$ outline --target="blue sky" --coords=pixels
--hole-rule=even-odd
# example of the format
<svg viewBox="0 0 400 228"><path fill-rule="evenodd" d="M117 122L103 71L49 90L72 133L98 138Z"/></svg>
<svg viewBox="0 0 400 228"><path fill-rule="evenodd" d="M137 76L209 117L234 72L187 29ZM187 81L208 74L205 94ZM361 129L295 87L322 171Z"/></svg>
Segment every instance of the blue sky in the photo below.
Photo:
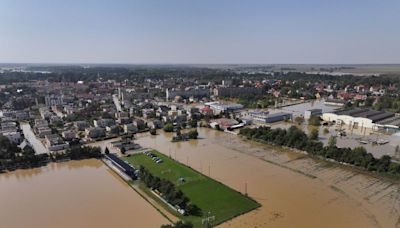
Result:
<svg viewBox="0 0 400 228"><path fill-rule="evenodd" d="M0 62L73 63L262 63L266 64L283 63L400 63L400 0L278 0L274 1L238 0L113 0L0 0Z"/></svg>

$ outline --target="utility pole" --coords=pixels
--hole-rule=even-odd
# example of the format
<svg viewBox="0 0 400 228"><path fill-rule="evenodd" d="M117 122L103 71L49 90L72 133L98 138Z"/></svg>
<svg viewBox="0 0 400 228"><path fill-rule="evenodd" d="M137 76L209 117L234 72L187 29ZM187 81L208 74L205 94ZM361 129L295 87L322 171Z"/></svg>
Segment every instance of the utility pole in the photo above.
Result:
<svg viewBox="0 0 400 228"><path fill-rule="evenodd" d="M247 190L247 182L245 182L245 195L247 196L248 195Z"/></svg>

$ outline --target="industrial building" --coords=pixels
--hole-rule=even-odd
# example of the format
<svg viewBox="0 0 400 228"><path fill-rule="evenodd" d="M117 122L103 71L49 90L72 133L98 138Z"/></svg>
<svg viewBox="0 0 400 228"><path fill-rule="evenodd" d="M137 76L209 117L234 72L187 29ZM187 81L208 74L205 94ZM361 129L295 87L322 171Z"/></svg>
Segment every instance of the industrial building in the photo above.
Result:
<svg viewBox="0 0 400 228"><path fill-rule="evenodd" d="M293 118L292 114L290 113L281 112L270 114L267 112L250 112L249 115L254 119L252 120L257 121L265 123L272 123L280 121L289 120Z"/></svg>
<svg viewBox="0 0 400 228"><path fill-rule="evenodd" d="M399 128L400 124L400 117L395 115L395 113L366 109L354 109L350 110L343 110L332 113L324 113L321 118L325 121L333 122L337 124L344 124L349 126L353 128L369 128L373 129L384 128Z"/></svg>
<svg viewBox="0 0 400 228"><path fill-rule="evenodd" d="M304 118L306 119L310 119L312 115L313 116L321 116L322 114L322 109L309 109L311 110L306 110L304 114Z"/></svg>
<svg viewBox="0 0 400 228"><path fill-rule="evenodd" d="M128 175L128 176L134 180L138 178L137 177L135 173L136 171L133 167L126 163L115 155L113 154L106 154L105 157L107 159L117 168L121 171Z"/></svg>
<svg viewBox="0 0 400 228"><path fill-rule="evenodd" d="M240 104L228 104L212 103L211 105L210 103L210 108L213 110L214 114L219 115L217 114L224 113L235 112L240 110L244 108L244 106Z"/></svg>

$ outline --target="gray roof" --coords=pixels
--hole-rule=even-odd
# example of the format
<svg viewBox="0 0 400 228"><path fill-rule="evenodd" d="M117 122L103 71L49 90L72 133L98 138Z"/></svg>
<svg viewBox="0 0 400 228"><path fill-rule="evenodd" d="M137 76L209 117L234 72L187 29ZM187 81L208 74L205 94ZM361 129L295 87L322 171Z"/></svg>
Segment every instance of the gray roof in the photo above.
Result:
<svg viewBox="0 0 400 228"><path fill-rule="evenodd" d="M345 110L337 111L336 114L341 115L348 115L354 117L358 117L367 118L371 120L375 123L375 122L383 120L394 116L396 114L389 112L381 111L366 109L353 109L349 110Z"/></svg>
<svg viewBox="0 0 400 228"><path fill-rule="evenodd" d="M369 110L365 109L350 109L348 110L340 110L336 112L335 113L339 115L346 115L353 116L357 114L366 112Z"/></svg>
<svg viewBox="0 0 400 228"><path fill-rule="evenodd" d="M383 111L369 110L364 111L366 112L359 113L352 115L355 117L363 117L367 118L377 115L384 113Z"/></svg>
<svg viewBox="0 0 400 228"><path fill-rule="evenodd" d="M276 117L281 116L286 116L291 115L289 116L293 115L291 113L279 112L277 113L275 113L266 115L266 118Z"/></svg>
<svg viewBox="0 0 400 228"><path fill-rule="evenodd" d="M382 120L381 120L377 123L384 125L389 125L400 126L400 116L395 116L393 117Z"/></svg>

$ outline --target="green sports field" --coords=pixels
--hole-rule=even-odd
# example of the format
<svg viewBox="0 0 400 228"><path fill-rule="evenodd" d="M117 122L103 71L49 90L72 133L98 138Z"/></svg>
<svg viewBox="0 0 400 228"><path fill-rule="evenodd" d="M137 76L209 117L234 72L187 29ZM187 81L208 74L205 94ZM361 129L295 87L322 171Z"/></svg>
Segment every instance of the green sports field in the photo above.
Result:
<svg viewBox="0 0 400 228"><path fill-rule="evenodd" d="M122 158L138 168L141 164L155 176L166 179L172 182L195 204L203 211L203 217L189 216L182 216L181 219L186 221L190 221L197 227L201 227L201 220L210 212L211 216L216 216L213 225L219 224L225 221L254 209L260 206L257 202L226 186L168 157L154 150L151 152L163 160L163 163L157 164L149 157L144 154L138 154ZM178 180L184 178L184 182Z"/></svg>

